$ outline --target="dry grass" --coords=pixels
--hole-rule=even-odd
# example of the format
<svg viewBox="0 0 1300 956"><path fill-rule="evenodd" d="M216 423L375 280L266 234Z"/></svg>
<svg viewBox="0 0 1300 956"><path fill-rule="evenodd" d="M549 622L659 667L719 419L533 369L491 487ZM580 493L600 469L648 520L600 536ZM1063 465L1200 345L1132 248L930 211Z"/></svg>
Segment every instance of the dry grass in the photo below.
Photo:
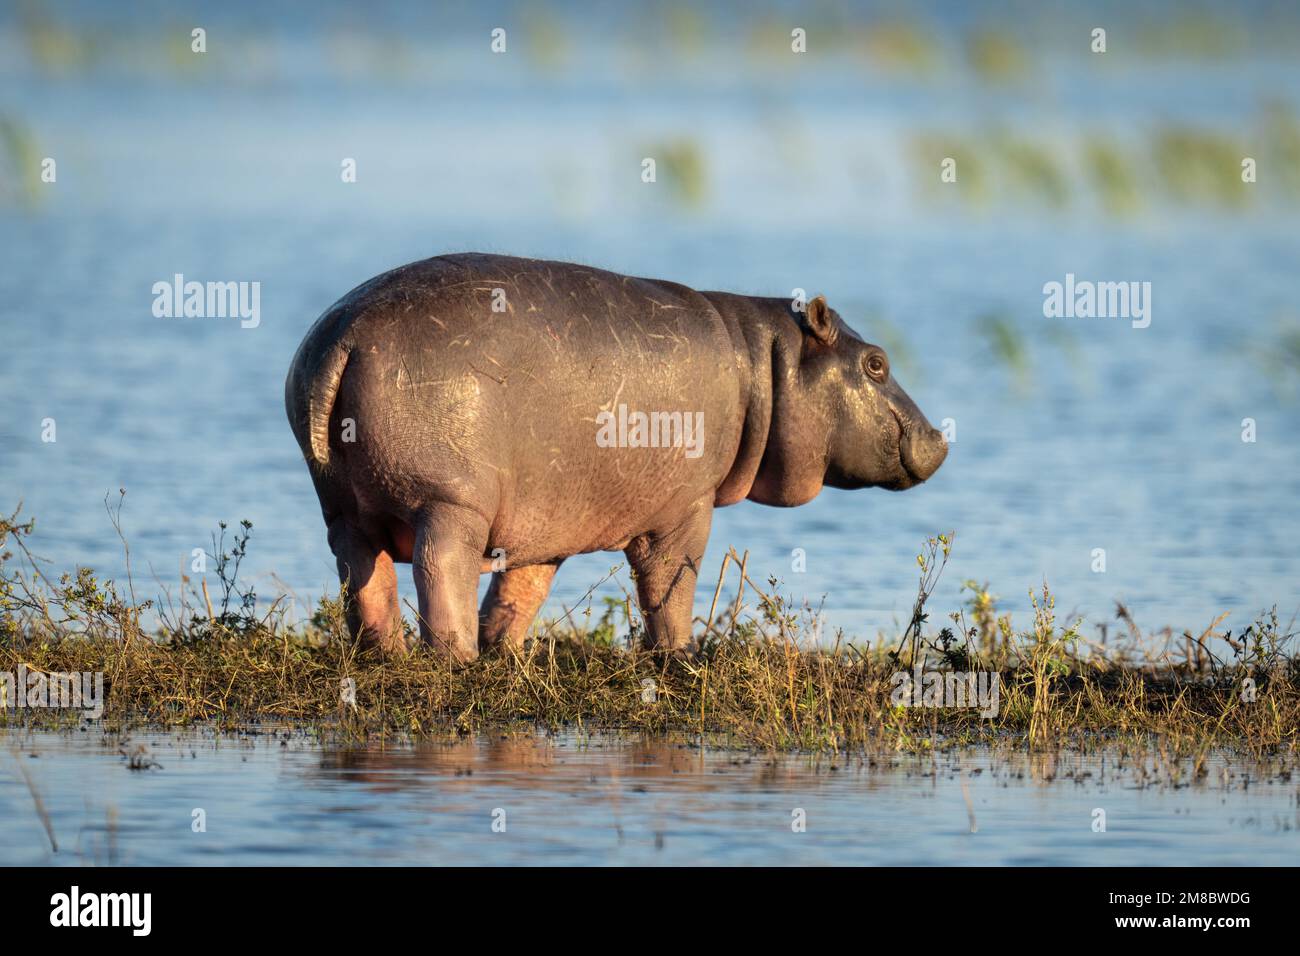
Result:
<svg viewBox="0 0 1300 956"><path fill-rule="evenodd" d="M1017 635L986 588L967 582L974 597L934 634L926 604L952 547L947 535L926 542L914 615L900 639L870 643L810 641L810 616L746 577L733 606L698 622L699 652L690 658L657 656L639 649L635 607L614 601L594 628L566 620L543 625L525 648L459 666L426 649L389 662L360 657L346 635L340 597L322 600L311 622L290 624L281 599L264 608L236 578L250 529L245 526L228 551L223 534L213 547L218 593L164 608L126 596L85 569L50 581L23 542L31 528L13 518L0 523L0 547L10 543L0 573L0 672L103 672L108 725L184 725L205 721L229 728L255 722L300 721L325 732L352 735L443 735L534 726L703 735L714 745L809 751L918 751L980 741L1039 750L1120 741L1203 762L1215 748L1294 759L1300 720L1299 668L1275 616L1266 616L1237 637L1210 629L1180 640L1167 633L1158 654L1121 607L1124 640L1091 642L1079 636L1080 622L1058 626L1048 589L1036 596L1034 629ZM997 716L983 717L975 708L908 706L896 699L897 676L917 664L929 671L997 674L1000 690ZM0 726L7 722L74 724L82 718L75 710L0 710ZM620 609L628 626L622 641L613 625ZM722 570L740 572L747 563L736 555ZM1227 661L1210 652L1225 643L1233 650ZM140 622L152 612L162 623L148 629Z"/></svg>

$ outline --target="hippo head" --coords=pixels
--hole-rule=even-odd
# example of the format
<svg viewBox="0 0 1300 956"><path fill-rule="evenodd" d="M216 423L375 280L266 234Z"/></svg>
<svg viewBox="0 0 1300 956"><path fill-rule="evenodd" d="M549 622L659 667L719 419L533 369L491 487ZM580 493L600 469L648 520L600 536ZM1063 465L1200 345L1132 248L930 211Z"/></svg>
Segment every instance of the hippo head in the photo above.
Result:
<svg viewBox="0 0 1300 956"><path fill-rule="evenodd" d="M764 504L798 505L814 497L823 485L847 490L873 486L900 491L924 482L937 471L947 455L947 443L892 376L885 350L862 340L820 296L809 302L803 316L794 313L799 327L797 344L792 330L784 337L773 368L772 422L767 449L749 497Z"/></svg>

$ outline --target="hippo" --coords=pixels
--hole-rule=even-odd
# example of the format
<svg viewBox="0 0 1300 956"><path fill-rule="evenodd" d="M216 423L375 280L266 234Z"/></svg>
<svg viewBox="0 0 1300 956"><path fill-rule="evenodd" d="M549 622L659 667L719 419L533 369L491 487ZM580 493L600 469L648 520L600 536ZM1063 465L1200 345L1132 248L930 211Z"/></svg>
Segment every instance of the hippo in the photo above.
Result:
<svg viewBox="0 0 1300 956"><path fill-rule="evenodd" d="M573 554L624 551L635 580L646 645L657 651L691 653L694 591L715 508L747 500L781 508L812 501L823 487L908 489L930 478L946 458L947 443L894 379L884 350L861 339L819 295L807 302L696 290L670 281L630 277L586 265L465 252L404 265L362 284L327 309L308 332L290 364L285 391L287 415L313 481L347 600L348 625L360 645L387 655L408 650L396 586L395 563L412 563L421 639L459 661L523 642L562 562ZM481 607L476 609L479 576L493 573Z"/></svg>

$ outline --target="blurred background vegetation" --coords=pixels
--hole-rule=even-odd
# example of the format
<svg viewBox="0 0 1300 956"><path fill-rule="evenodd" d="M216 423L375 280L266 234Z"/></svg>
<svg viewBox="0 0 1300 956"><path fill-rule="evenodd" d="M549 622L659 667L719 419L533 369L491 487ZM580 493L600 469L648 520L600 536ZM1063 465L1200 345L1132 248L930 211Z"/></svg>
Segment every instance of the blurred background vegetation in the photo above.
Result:
<svg viewBox="0 0 1300 956"><path fill-rule="evenodd" d="M763 118L749 148L795 172L800 170L809 101L836 108L836 122L851 128L817 129L819 157L838 150L842 175L861 180L861 170L898 168L902 178L885 177L923 204L955 204L977 215L1019 204L1059 216L1077 212L1127 218L1170 206L1243 213L1271 203L1293 206L1300 195L1300 129L1295 64L1300 58L1300 8L1285 3L1193 4L928 3L696 4L669 2L593 11L574 3L311 5L312 17L261 5L190 3L103 4L17 0L0 15L1 75L12 81L0 98L0 202L33 208L43 196L31 162L42 145L40 99L23 96L34 87L103 86L243 89L319 100L365 87L377 95L422 96L428 112L412 121L434 121L440 105L458 96L506 89L560 102L578 96L623 104L630 120L656 97L664 104L720 99ZM673 202L683 211L708 209L742 157L721 155L705 129L660 115L656 138L611 127L607 163L620 164L654 154ZM556 203L582 206L562 174L547 177ZM507 28L507 57L487 60L489 30ZM1242 82L1252 86L1252 108L1228 107L1223 97ZM961 189L939 181L938 163L955 158ZM1246 156L1258 162L1259 182L1244 189L1240 165ZM191 28L208 30L206 54L191 52ZM1205 94L1199 114L1187 114L1189 84ZM793 28L806 31L807 53L791 53ZM1106 53L1092 52L1092 29L1106 29ZM857 118L870 140L851 135Z"/></svg>

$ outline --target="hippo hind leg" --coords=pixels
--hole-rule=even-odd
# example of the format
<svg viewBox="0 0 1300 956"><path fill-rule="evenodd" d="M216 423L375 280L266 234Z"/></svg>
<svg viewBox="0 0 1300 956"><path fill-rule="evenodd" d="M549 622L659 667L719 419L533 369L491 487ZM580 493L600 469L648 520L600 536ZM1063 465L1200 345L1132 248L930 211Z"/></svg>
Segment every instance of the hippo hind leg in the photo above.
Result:
<svg viewBox="0 0 1300 956"><path fill-rule="evenodd" d="M480 650L499 649L507 647L518 648L522 646L532 623L549 593L559 562L545 564L521 566L494 573L479 612L480 636Z"/></svg>
<svg viewBox="0 0 1300 956"><path fill-rule="evenodd" d="M391 555L384 549L377 547L356 521L339 517L328 526L329 545L336 557L340 580L346 592L346 614L350 632L363 648L386 654L402 653L407 649L398 599L396 573Z"/></svg>
<svg viewBox="0 0 1300 956"><path fill-rule="evenodd" d="M488 521L472 509L448 503L439 503L428 507L417 517L412 561L414 582L418 597L421 636L424 641L457 660L468 661L478 657L477 586L489 533Z"/></svg>
<svg viewBox="0 0 1300 956"><path fill-rule="evenodd" d="M665 530L642 535L631 542L625 552L635 575L640 607L646 623L645 643L648 648L660 651L687 651L692 645L694 592L711 525L713 499L711 495L694 503L679 523Z"/></svg>

